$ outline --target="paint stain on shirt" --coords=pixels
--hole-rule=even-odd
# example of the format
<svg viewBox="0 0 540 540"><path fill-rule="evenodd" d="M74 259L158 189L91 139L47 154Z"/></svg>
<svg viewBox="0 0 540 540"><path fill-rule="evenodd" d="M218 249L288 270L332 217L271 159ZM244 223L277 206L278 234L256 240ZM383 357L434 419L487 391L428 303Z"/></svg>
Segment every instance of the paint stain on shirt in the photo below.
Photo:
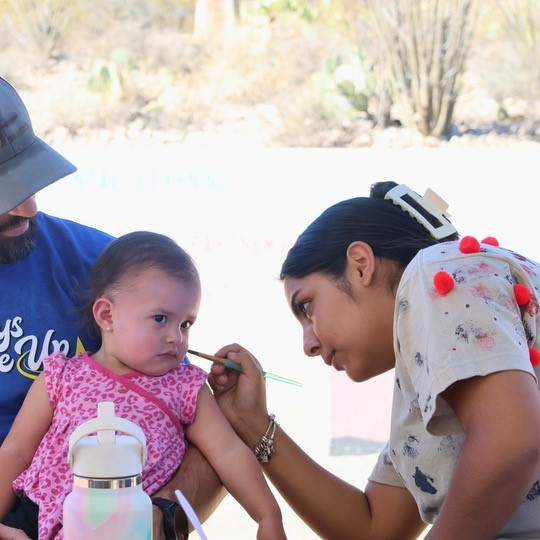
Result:
<svg viewBox="0 0 540 540"><path fill-rule="evenodd" d="M416 486L422 491L426 493L433 494L437 494L437 489L433 486L434 478L424 473L417 467L415 467L415 472L413 476L414 481Z"/></svg>

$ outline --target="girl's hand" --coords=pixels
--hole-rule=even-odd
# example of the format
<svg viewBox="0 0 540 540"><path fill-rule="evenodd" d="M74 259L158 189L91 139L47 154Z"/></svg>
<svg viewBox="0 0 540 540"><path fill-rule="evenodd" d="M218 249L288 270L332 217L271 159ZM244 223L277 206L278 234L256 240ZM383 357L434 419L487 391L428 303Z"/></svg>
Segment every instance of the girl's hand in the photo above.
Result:
<svg viewBox="0 0 540 540"><path fill-rule="evenodd" d="M208 380L219 406L233 428L248 445L257 444L268 423L268 416L266 400L265 383L262 373L261 365L251 353L238 344L231 344L221 348L216 352L216 356L226 357L242 366L242 372L228 369L218 364L213 365Z"/></svg>
<svg viewBox="0 0 540 540"><path fill-rule="evenodd" d="M0 524L0 540L30 540L28 536L22 530Z"/></svg>

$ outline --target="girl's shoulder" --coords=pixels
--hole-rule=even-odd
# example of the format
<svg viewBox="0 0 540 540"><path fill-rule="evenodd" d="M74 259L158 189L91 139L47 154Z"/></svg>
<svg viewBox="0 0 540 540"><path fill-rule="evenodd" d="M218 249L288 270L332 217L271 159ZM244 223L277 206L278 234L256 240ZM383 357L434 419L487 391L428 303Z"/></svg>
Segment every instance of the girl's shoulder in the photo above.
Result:
<svg viewBox="0 0 540 540"><path fill-rule="evenodd" d="M177 368L180 372L181 376L184 380L193 381L197 381L201 380L205 382L208 377L208 373L205 370L198 366L192 363L181 363Z"/></svg>
<svg viewBox="0 0 540 540"><path fill-rule="evenodd" d="M59 351L53 353L46 357L43 361L43 367L44 371L50 371L58 369L63 367L69 362L71 358L67 356L64 352Z"/></svg>
<svg viewBox="0 0 540 540"><path fill-rule="evenodd" d="M72 365L79 365L86 362L87 357L89 356L89 352L85 352L71 356L67 356L64 352L60 351L55 351L45 358L43 362L44 366L59 365L64 365L68 363L68 362Z"/></svg>
<svg viewBox="0 0 540 540"><path fill-rule="evenodd" d="M81 371L87 363L85 359L88 353L80 354L70 358L60 351L52 354L44 360L43 367L47 391L52 405L56 405L59 396L63 394L63 389L73 387L74 381L81 376L84 380L88 379L85 375L81 375Z"/></svg>
<svg viewBox="0 0 540 540"><path fill-rule="evenodd" d="M47 378L61 379L67 376L72 376L80 372L81 368L87 365L87 359L88 353L84 353L71 357L62 352L55 352L44 359L43 364L43 370Z"/></svg>
<svg viewBox="0 0 540 540"><path fill-rule="evenodd" d="M146 386L157 387L162 389L171 388L179 389L181 388L186 389L191 387L198 389L201 385L205 383L208 377L208 373L200 367L189 362L183 362L175 368L171 370L163 375L158 377L148 376L141 374L137 375L140 383Z"/></svg>
<svg viewBox="0 0 540 540"><path fill-rule="evenodd" d="M418 272L447 269L456 272L467 268L490 269L491 273L505 275L518 276L523 275L536 284L540 282L540 264L533 260L506 248L478 241L472 237L464 237L459 240L432 245L419 251L415 257L407 267L404 273L405 279Z"/></svg>

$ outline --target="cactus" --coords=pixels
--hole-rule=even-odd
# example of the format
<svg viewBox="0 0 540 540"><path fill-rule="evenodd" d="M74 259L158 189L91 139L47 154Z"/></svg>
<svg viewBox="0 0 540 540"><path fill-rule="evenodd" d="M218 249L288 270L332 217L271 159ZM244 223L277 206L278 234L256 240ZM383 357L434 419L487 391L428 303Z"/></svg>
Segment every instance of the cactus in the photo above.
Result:
<svg viewBox="0 0 540 540"><path fill-rule="evenodd" d="M100 59L96 60L92 68L92 74L88 81L88 86L92 91L104 94L109 96L116 100L121 99L126 91L126 87L131 84L133 65L130 59L129 51L123 48L119 48L112 51L110 60Z"/></svg>
<svg viewBox="0 0 540 540"><path fill-rule="evenodd" d="M338 62L334 70L333 75L337 88L348 100L357 111L368 113L370 98L375 94L375 86L376 80L372 65L368 60L366 52L362 49L357 48L348 57L345 62L340 63Z"/></svg>

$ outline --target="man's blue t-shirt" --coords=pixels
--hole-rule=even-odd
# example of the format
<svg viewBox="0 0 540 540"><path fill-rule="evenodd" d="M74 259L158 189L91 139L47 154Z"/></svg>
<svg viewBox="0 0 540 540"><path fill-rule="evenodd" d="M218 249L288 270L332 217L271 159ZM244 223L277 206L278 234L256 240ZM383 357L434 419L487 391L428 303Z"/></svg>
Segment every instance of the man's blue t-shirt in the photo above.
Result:
<svg viewBox="0 0 540 540"><path fill-rule="evenodd" d="M25 259L14 264L0 264L0 443L4 440L31 384L41 370L43 359L54 351L63 351L68 357L84 350L96 351L98 345L89 336L82 323L79 310L85 303L84 295L88 285L90 269L94 261L113 237L95 229L67 220L56 218L38 211L36 246Z"/></svg>

